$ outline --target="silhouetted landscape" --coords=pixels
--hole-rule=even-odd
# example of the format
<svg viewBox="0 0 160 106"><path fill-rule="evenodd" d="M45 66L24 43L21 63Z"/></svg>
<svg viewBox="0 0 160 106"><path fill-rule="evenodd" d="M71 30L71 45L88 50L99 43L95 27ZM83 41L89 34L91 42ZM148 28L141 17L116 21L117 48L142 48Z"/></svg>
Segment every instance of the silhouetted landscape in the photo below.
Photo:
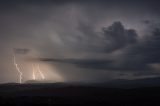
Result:
<svg viewBox="0 0 160 106"><path fill-rule="evenodd" d="M135 81L136 82L137 80L130 81L126 80L118 81L112 81L105 84L82 84L75 83L77 84L71 83L70 84L64 83L34 83L36 82L29 81L29 83L23 84L11 83L5 84L1 84L0 87L0 104L19 105L28 105L32 104L39 105L37 104L44 105L72 105L76 104L81 105L107 105L111 106L113 105L120 106L124 106L149 105L160 104L159 102L160 94L160 86L153 85L151 88L149 80L150 81L154 79L152 79L142 79L137 81L142 83L142 82L147 81L145 84L146 87L142 87L145 85L139 86L140 83L136 85ZM156 81L160 80L158 77L154 80ZM119 83L119 85L116 84Z"/></svg>

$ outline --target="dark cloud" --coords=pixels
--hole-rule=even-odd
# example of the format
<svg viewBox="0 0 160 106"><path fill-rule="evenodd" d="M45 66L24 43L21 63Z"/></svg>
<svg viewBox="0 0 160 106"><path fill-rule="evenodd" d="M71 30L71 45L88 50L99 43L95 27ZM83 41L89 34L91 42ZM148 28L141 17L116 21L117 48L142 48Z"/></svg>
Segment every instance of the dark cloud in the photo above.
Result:
<svg viewBox="0 0 160 106"><path fill-rule="evenodd" d="M145 24L150 24L152 22L149 20L148 20L141 21Z"/></svg>
<svg viewBox="0 0 160 106"><path fill-rule="evenodd" d="M103 36L103 39L98 36L96 32L90 27L82 24L80 24L79 30L86 36L87 42L89 44L85 44L91 51L91 48L93 52L101 51L103 53L110 53L124 48L130 45L137 43L137 38L138 36L135 30L133 29L125 29L121 22L114 22L111 26L107 27L104 27L102 30L101 36ZM142 65L136 65L136 68L133 64L127 65L124 66L123 63L119 65L116 64L115 61L106 60L100 59L63 59L43 58L39 60L42 61L49 61L62 63L66 63L73 64L79 67L91 69L98 70L96 69L111 70L125 70L123 71L129 70L127 71L137 70L148 69ZM97 43L103 43L104 46L99 48L96 48L96 45L92 45L92 42ZM82 40L80 43L83 41L83 39L80 40ZM78 47L78 49L82 49L80 48ZM75 43L79 43L80 42L77 42ZM75 46L74 44L73 46ZM104 41L106 42L103 42Z"/></svg>
<svg viewBox="0 0 160 106"><path fill-rule="evenodd" d="M111 70L124 71L140 71L140 72L135 74L139 75L144 74L146 73L141 71L146 71L147 74L151 73L153 74L155 73L151 71L154 70L151 66L150 68L150 64L159 63L160 63L160 56L159 58L160 50L160 29L158 28L154 28L153 31L150 36L145 37L142 42L137 42L137 36L136 31L132 29L126 30L124 28L120 22L115 22L113 25L105 29L104 30L104 34L106 38L110 42L112 46L108 46L108 44L104 49L106 49L106 47L109 52L109 50L113 52L114 50L125 48L123 47L128 46L130 47L126 47L123 54L119 56L121 56L121 58L115 60L97 59L61 59L43 58L39 60L42 61L47 61L56 62L73 64L79 67L97 70L107 70L113 71ZM112 49L108 49L108 48L109 47L113 47ZM130 46L129 46L130 44L135 44Z"/></svg>
<svg viewBox="0 0 160 106"><path fill-rule="evenodd" d="M131 44L136 43L137 39L137 35L138 36L135 30L133 29L125 29L121 22L114 22L112 25L106 28L103 28L103 32L106 40L106 52L115 51L113 50L121 49Z"/></svg>
<svg viewBox="0 0 160 106"><path fill-rule="evenodd" d="M126 54L126 58L133 58L140 64L147 64L156 63L160 63L160 56L159 58L160 50L160 30L159 28L155 28L152 33L153 34L149 36L144 39L143 42L140 42L136 44L136 45L131 48L130 47Z"/></svg>
<svg viewBox="0 0 160 106"><path fill-rule="evenodd" d="M153 28L152 31L151 35L145 37L141 42L137 42L137 43L125 49L122 55L119 55L122 57L118 59L120 60L115 60L115 62L113 62L113 65L106 65L105 69L116 70L122 70L139 71L137 74L143 75L141 74L143 73L144 76L146 72L147 73L153 74L155 73L153 67L151 67L151 64L159 64L160 62L160 55L159 57L160 51L160 29L158 28ZM119 63L117 66L116 62L117 63L116 61L120 62ZM141 71L145 71L143 72L141 72ZM93 66L94 68L94 65ZM150 72L147 72L148 71Z"/></svg>
<svg viewBox="0 0 160 106"><path fill-rule="evenodd" d="M134 63L132 60L130 63L124 63L126 62L117 65L116 62L117 61L106 60L100 59L102 60L98 59L61 59L45 58L41 58L37 60L45 62L61 63L71 64L75 65L80 68L85 68L100 71L98 70L114 71L145 71L143 70L147 71L152 69L151 68L145 64ZM33 59L36 60L38 59Z"/></svg>
<svg viewBox="0 0 160 106"><path fill-rule="evenodd" d="M42 61L51 62L66 63L70 64L74 64L80 67L86 67L86 68L91 66L95 66L95 68L98 67L102 67L104 64L106 67L107 63L108 65L112 63L113 62L109 60L95 59L60 59L46 58L39 58L38 60Z"/></svg>
<svg viewBox="0 0 160 106"><path fill-rule="evenodd" d="M122 72L124 76L128 76L135 71L138 76L145 75L146 70L149 76L152 69L149 64L159 63L159 53L160 55L159 46L159 29L156 24L160 22L160 9L158 0L133 0L135 1L125 0L120 1L114 0L102 0L101 2L98 0L38 0L40 1L32 0L13 0L15 1L7 0L0 0L0 53L1 62L0 60L0 71L2 72L0 82L11 80L17 80L17 72L11 76L10 73L16 72L15 68L11 60L13 52L13 48L16 48L15 52L19 54L24 54L29 53L26 55L17 55L17 62L19 63L25 74L25 79L30 78L31 71L29 63L23 60L27 58L50 57L45 59L41 59L42 64L47 66L43 70L47 69L45 74L51 75L54 71L54 67L67 79L73 76L77 79L93 79L97 80L103 77L102 79L118 77ZM57 63L52 65L48 61L52 61ZM29 50L25 50L25 48L29 48ZM69 74L66 70L70 70ZM104 71L100 71L98 70L106 70ZM77 77L80 75L81 73L81 77Z"/></svg>
<svg viewBox="0 0 160 106"><path fill-rule="evenodd" d="M13 50L15 54L25 54L29 53L30 50L25 48L14 48Z"/></svg>
<svg viewBox="0 0 160 106"><path fill-rule="evenodd" d="M78 26L78 30L80 33L80 34L76 36L77 35L72 36L72 38L69 37L63 38L63 42L66 42L66 45L68 45L73 48L77 48L78 51L88 51L99 52L103 52L110 53L120 49L122 49L128 46L136 43L137 41L138 34L137 34L136 30L132 29L126 29L123 24L119 21L117 21L107 27L105 27L101 28L100 32L96 32L93 26L92 27L93 23L89 23L79 22Z"/></svg>

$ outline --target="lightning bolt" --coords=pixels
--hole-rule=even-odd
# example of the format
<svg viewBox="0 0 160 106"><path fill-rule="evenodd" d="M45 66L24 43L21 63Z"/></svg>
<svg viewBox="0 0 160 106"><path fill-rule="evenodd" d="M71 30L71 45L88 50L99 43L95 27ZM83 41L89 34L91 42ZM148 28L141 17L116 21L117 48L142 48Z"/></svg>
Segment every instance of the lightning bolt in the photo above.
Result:
<svg viewBox="0 0 160 106"><path fill-rule="evenodd" d="M40 67L39 64L35 65L37 64L32 64L32 76L33 80L36 80L36 77L35 72L38 72L43 80L45 79L45 77L41 70L40 71Z"/></svg>
<svg viewBox="0 0 160 106"><path fill-rule="evenodd" d="M16 58L14 54L13 56L13 60L15 61L13 61L16 68L19 74L19 83L22 83L22 76L23 74L20 69L17 63L16 62Z"/></svg>
<svg viewBox="0 0 160 106"><path fill-rule="evenodd" d="M32 73L33 80L36 80L35 74L34 70L35 72L34 67L34 65L32 64L33 71L32 69L33 72Z"/></svg>
<svg viewBox="0 0 160 106"><path fill-rule="evenodd" d="M44 75L40 69L39 64L37 64L37 68L39 73L40 73L42 79L45 79Z"/></svg>

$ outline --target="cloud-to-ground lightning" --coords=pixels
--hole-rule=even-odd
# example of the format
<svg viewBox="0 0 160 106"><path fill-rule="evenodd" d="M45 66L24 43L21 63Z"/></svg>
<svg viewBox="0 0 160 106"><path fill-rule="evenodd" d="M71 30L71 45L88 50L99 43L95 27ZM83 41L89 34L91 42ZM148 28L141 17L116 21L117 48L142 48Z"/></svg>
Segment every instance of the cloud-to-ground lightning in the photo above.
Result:
<svg viewBox="0 0 160 106"><path fill-rule="evenodd" d="M32 63L32 76L33 80L36 80L35 73L34 65Z"/></svg>
<svg viewBox="0 0 160 106"><path fill-rule="evenodd" d="M41 78L42 78L44 81L45 77L41 70L40 71L40 67L39 64L35 65L37 64L32 64L32 79L35 80L36 80L36 74L34 74L38 72L39 73Z"/></svg>
<svg viewBox="0 0 160 106"><path fill-rule="evenodd" d="M39 73L40 73L42 79L45 79L45 77L41 70L40 69L39 64L37 64L37 68Z"/></svg>
<svg viewBox="0 0 160 106"><path fill-rule="evenodd" d="M23 74L20 69L17 63L16 62L16 56L14 54L13 57L14 64L19 74L19 83L22 83L22 76Z"/></svg>

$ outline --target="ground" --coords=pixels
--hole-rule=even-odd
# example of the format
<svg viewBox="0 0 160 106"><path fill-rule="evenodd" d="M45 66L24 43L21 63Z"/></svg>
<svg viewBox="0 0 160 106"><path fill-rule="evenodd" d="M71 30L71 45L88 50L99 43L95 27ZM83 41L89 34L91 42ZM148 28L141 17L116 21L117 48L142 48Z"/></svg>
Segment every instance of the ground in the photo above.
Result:
<svg viewBox="0 0 160 106"><path fill-rule="evenodd" d="M34 105L32 104L39 105L76 105L74 104L83 105L106 105L110 106L114 105L119 106L125 106L154 105L160 105L159 99L160 97L160 87L147 87L127 89L118 88L100 87L96 87L84 85L74 85L58 83L57 84L53 84L48 84L1 84L0 87L0 104L3 105L20 105L18 106L27 105Z"/></svg>

